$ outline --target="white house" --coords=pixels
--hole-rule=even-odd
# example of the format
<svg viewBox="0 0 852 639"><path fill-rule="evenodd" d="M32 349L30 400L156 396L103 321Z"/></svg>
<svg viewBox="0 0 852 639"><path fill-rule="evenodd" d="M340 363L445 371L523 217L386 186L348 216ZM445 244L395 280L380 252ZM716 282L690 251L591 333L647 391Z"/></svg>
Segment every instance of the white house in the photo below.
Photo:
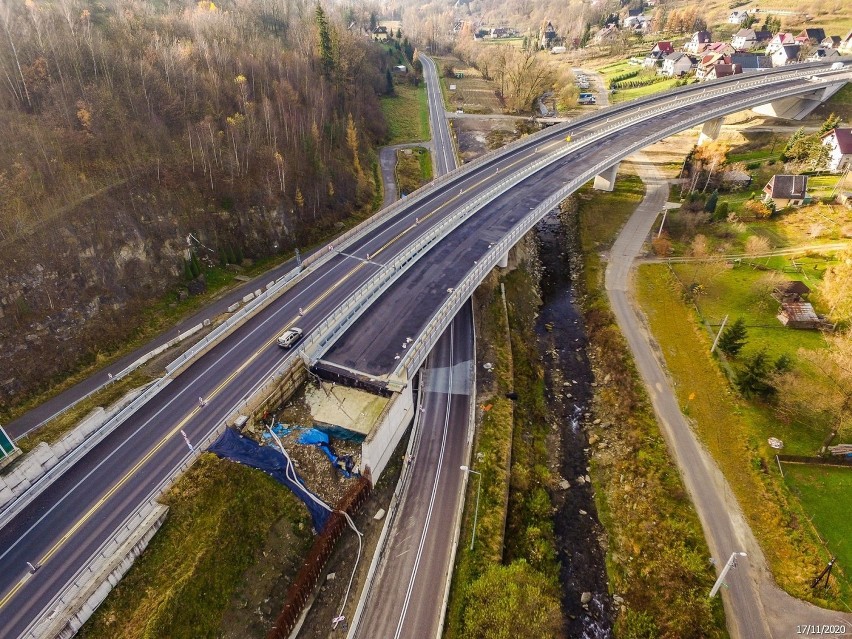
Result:
<svg viewBox="0 0 852 639"><path fill-rule="evenodd" d="M852 54L852 30L850 30L843 39L842 37L840 44L837 47L841 54Z"/></svg>
<svg viewBox="0 0 852 639"><path fill-rule="evenodd" d="M783 45L780 50L775 53L771 56L773 67L778 67L797 62L801 50L801 46L797 44L793 45Z"/></svg>
<svg viewBox="0 0 852 639"><path fill-rule="evenodd" d="M784 45L795 44L795 39L792 33L786 32L778 32L770 41L766 50L766 54L771 56L781 50Z"/></svg>
<svg viewBox="0 0 852 639"><path fill-rule="evenodd" d="M731 12L728 19L728 23L736 25L742 24L743 20L747 18L749 14L747 11L735 11L737 10Z"/></svg>
<svg viewBox="0 0 852 639"><path fill-rule="evenodd" d="M708 31L702 30L704 31L698 31L693 34L690 40L685 43L682 48L684 52L696 54L702 52L711 42L711 35Z"/></svg>
<svg viewBox="0 0 852 639"><path fill-rule="evenodd" d="M747 29L743 28L733 35L731 42L733 47L738 50L749 50L754 47L757 41L754 29Z"/></svg>
<svg viewBox="0 0 852 639"><path fill-rule="evenodd" d="M685 54L681 52L675 52L664 57L660 74L671 77L677 77L689 72L692 68L692 60Z"/></svg>
<svg viewBox="0 0 852 639"><path fill-rule="evenodd" d="M822 136L823 144L829 147L830 151L828 166L829 170L836 172L840 172L852 165L852 128L836 128L829 131Z"/></svg>

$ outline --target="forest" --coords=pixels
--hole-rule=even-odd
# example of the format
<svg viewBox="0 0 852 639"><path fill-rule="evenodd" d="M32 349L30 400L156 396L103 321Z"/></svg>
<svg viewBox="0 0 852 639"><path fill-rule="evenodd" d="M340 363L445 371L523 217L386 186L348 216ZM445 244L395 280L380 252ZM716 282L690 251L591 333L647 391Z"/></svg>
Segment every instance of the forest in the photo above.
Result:
<svg viewBox="0 0 852 639"><path fill-rule="evenodd" d="M366 35L371 15L361 8L337 9L302 0L142 1L30 0L0 3L0 245L0 370L0 408L125 340L137 327L139 311L197 274L197 263L221 264L291 252L333 232L345 218L371 213L378 184L373 148L386 132L377 97L386 90L386 58Z"/></svg>

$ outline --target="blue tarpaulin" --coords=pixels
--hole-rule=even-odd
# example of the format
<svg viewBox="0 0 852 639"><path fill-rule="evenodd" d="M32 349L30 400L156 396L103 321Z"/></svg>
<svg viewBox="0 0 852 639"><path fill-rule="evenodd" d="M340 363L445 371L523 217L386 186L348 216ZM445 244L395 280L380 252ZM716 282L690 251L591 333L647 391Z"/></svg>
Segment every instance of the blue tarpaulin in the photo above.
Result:
<svg viewBox="0 0 852 639"><path fill-rule="evenodd" d="M312 445L327 444L330 442L328 435L317 429L312 428L301 433L298 439L299 443L305 445Z"/></svg>
<svg viewBox="0 0 852 639"><path fill-rule="evenodd" d="M287 458L278 450L270 446L262 446L252 440L242 436L231 428L227 428L219 438L210 446L209 451L222 458L228 459L263 471L272 476L275 480L291 489L294 494L305 503L311 515L314 529L319 533L323 530L331 511L317 503L320 499L315 497L302 485L301 480ZM294 476L299 481L293 481Z"/></svg>

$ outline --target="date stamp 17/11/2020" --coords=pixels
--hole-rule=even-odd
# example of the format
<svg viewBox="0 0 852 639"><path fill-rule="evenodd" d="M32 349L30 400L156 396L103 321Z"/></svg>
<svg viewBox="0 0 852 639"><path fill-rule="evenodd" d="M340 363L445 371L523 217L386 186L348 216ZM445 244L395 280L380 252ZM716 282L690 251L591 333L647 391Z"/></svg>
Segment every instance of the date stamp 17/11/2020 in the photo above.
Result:
<svg viewBox="0 0 852 639"><path fill-rule="evenodd" d="M802 636L842 637L846 637L849 630L848 626L844 624L801 624L796 626L796 634Z"/></svg>

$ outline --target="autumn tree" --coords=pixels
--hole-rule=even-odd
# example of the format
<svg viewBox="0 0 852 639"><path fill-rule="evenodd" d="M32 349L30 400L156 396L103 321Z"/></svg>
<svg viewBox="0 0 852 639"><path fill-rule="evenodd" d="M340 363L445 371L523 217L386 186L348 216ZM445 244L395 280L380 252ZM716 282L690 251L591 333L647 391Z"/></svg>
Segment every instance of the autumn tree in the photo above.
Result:
<svg viewBox="0 0 852 639"><path fill-rule="evenodd" d="M818 290L818 296L828 310L828 317L837 322L849 322L852 318L852 250L846 250L838 253L836 263L827 268Z"/></svg>
<svg viewBox="0 0 852 639"><path fill-rule="evenodd" d="M346 135L347 139L347 145L353 157L353 166L357 175L361 176L363 173L358 153L358 132L351 114L350 112L347 119L347 131Z"/></svg>

